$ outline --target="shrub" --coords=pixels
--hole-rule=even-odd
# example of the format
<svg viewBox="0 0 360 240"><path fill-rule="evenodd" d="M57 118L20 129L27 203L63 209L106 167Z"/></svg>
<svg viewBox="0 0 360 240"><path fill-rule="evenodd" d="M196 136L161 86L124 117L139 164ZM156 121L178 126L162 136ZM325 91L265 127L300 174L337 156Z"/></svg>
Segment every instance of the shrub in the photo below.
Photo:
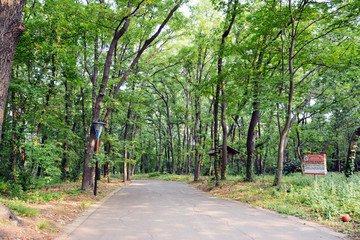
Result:
<svg viewBox="0 0 360 240"><path fill-rule="evenodd" d="M151 172L153 173L149 173L149 177L156 177L161 175L160 172Z"/></svg>

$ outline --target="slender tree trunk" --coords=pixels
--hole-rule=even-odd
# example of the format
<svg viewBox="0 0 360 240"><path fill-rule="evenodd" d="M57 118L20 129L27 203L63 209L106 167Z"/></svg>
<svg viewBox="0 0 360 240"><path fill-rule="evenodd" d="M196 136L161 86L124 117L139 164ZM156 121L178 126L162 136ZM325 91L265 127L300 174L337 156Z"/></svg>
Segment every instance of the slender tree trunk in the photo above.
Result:
<svg viewBox="0 0 360 240"><path fill-rule="evenodd" d="M274 179L274 185L279 186L281 185L284 157L284 152L287 134L290 129L292 116L291 117L292 112L292 108L294 91L294 73L295 75L294 66L294 53L296 38L296 32L295 19L292 11L291 0L289 0L289 8L291 20L291 27L292 25L291 34L291 41L289 49L289 59L288 61L289 79L288 102L287 107L285 125L281 131L280 125L280 121L278 118L278 123L280 135L278 151L278 157L277 164L276 175Z"/></svg>
<svg viewBox="0 0 360 240"><path fill-rule="evenodd" d="M225 82L225 78L222 74L223 57L225 44L225 41L231 30L236 16L236 10L238 2L239 1L235 0L233 7L234 8L232 13L230 22L228 27L225 31L222 36L222 40L220 46L220 52L218 62L218 75L220 76L221 80L221 92L222 96L221 109L221 119L223 134L222 154L221 171L221 180L226 180L226 174L228 158L227 151L227 137L226 112L226 101ZM216 89L217 99L218 101L218 89L220 92L220 84L219 82ZM230 9L230 4L229 6L229 11ZM217 146L216 144L215 149Z"/></svg>
<svg viewBox="0 0 360 240"><path fill-rule="evenodd" d="M258 121L260 117L260 111L259 109L260 103L255 101L253 104L253 107L254 111L253 111L248 131L247 140L247 145L246 143L247 148L247 152L246 171L246 181L250 181L250 182L254 180L253 172L255 152L255 129L257 125Z"/></svg>
<svg viewBox="0 0 360 240"><path fill-rule="evenodd" d="M187 147L186 162L185 174L189 174L190 172L190 148L191 142L190 129L188 126L187 131Z"/></svg>
<svg viewBox="0 0 360 240"><path fill-rule="evenodd" d="M68 144L67 146L68 138L66 133L65 139L63 145L63 156L61 165L62 179L65 181L67 181L68 173L67 167L68 163L68 152L67 154L68 148ZM70 103L69 105L70 100L69 88L67 79L66 78L64 83L65 87L65 125L67 129L66 129L67 131L70 125Z"/></svg>
<svg viewBox="0 0 360 240"><path fill-rule="evenodd" d="M110 173L110 163L109 159L111 158L111 144L109 143L108 142L105 148L106 149L104 149L108 157L108 161L104 164L104 178L107 178L107 182L109 183L111 182ZM109 129L107 133L109 135L113 134L112 133L113 127L112 115L109 122Z"/></svg>
<svg viewBox="0 0 360 240"><path fill-rule="evenodd" d="M160 171L160 168L162 160L162 140L161 127L162 129L161 124L161 116L157 119L159 119L159 126L158 130L159 136L159 153L158 162L156 164L156 171Z"/></svg>
<svg viewBox="0 0 360 240"><path fill-rule="evenodd" d="M106 59L104 67L102 82L100 87L98 96L97 96L93 110L92 122L98 122L100 117L101 105L106 92L107 84L109 77L110 70L112 63L112 59L114 51L118 41L126 31L130 23L130 18L126 18L122 27L119 31L116 31L114 35L108 50ZM84 158L83 173L82 187L80 188L83 190L88 191L90 186L92 186L92 180L94 168L89 166L91 156L95 149L96 135L95 130L90 126L90 136ZM110 117L111 112L110 111L108 118Z"/></svg>
<svg viewBox="0 0 360 240"><path fill-rule="evenodd" d="M296 149L297 147L297 153L298 157L300 160L300 166L302 175L304 175L304 171L303 166L304 162L303 155L301 149L301 144L302 146L301 142L299 130L296 127L297 139L297 144Z"/></svg>
<svg viewBox="0 0 360 240"><path fill-rule="evenodd" d="M360 127L356 129L352 135L349 146L347 159L346 163L345 174L346 177L349 177L354 174L355 163L356 157L357 144L360 137Z"/></svg>
<svg viewBox="0 0 360 240"><path fill-rule="evenodd" d="M19 141L17 138L16 128L17 122L17 112L14 108L12 111L13 117L11 142L12 148L12 169L13 177L16 184L18 182L17 173L17 153L19 149L19 148L16 142L20 142ZM14 92L12 92L12 102L14 102Z"/></svg>
<svg viewBox="0 0 360 240"><path fill-rule="evenodd" d="M172 125L170 119L170 111L169 107L168 102L166 102L167 118L169 131L170 139L171 155L172 160L171 169L171 173L174 174L175 174L175 164L174 147L174 142L173 138Z"/></svg>
<svg viewBox="0 0 360 240"><path fill-rule="evenodd" d="M181 152L181 140L180 129L180 125L178 122L177 127L178 143L178 159L177 170L177 174L179 174L179 176L182 172L182 168L181 159L182 159Z"/></svg>
<svg viewBox="0 0 360 240"><path fill-rule="evenodd" d="M194 134L193 136L194 140L195 155L194 158L194 180L195 182L198 181L199 175L199 143L198 128L199 120L201 112L200 107L200 95L199 97L197 92L195 95L195 115Z"/></svg>
<svg viewBox="0 0 360 240"><path fill-rule="evenodd" d="M124 162L123 167L124 173L123 178L123 182L126 182L127 180L128 170L127 166L128 158L128 154L127 139L129 131L129 123L131 116L131 101L129 104L128 110L127 117L125 125L124 136Z"/></svg>

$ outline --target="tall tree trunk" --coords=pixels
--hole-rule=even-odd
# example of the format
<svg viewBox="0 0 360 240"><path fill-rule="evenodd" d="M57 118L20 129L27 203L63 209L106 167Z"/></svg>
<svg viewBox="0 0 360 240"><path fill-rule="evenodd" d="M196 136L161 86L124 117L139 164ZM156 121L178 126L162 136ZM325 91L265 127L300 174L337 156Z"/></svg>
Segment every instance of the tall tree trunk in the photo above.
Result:
<svg viewBox="0 0 360 240"><path fill-rule="evenodd" d="M159 136L159 151L158 162L156 164L156 171L160 171L161 164L162 160L162 140L161 127L162 129L161 124L161 116L158 118L159 122L159 126L158 130Z"/></svg>
<svg viewBox="0 0 360 240"><path fill-rule="evenodd" d="M358 141L360 137L360 127L356 129L352 135L349 146L347 159L346 163L345 174L346 177L349 177L354 174L355 163L357 146Z"/></svg>
<svg viewBox="0 0 360 240"><path fill-rule="evenodd" d="M175 165L174 148L174 144L172 128L172 124L170 120L170 111L169 107L168 102L166 103L167 117L168 124L170 139L171 155L172 160L171 169L171 173L174 174L175 174Z"/></svg>
<svg viewBox="0 0 360 240"><path fill-rule="evenodd" d="M215 186L219 186L219 154L218 149L219 145L218 126L218 116L219 102L220 88L220 84L217 84L215 92L214 105L214 130L213 128L214 134L214 149L215 153L214 158L214 171L215 179L216 181Z"/></svg>
<svg viewBox="0 0 360 240"><path fill-rule="evenodd" d="M130 101L127 114L126 124L125 122L124 139L124 155L123 172L123 182L126 182L127 180L128 170L127 166L128 158L128 154L127 139L129 131L129 123L131 116L131 107L132 103Z"/></svg>
<svg viewBox="0 0 360 240"><path fill-rule="evenodd" d="M194 134L193 136L194 140L195 155L194 158L194 181L198 181L199 175L199 139L198 128L199 120L201 112L200 107L200 97L198 93L196 93L195 96L195 115Z"/></svg>
<svg viewBox="0 0 360 240"><path fill-rule="evenodd" d="M17 184L18 181L17 175L17 158L19 147L17 143L19 141L17 138L17 128L18 116L18 112L16 109L15 103L14 105L13 103L12 116L13 114L12 125L12 134L11 138L12 152L12 171L14 180ZM15 101L15 93L13 90L11 94L11 99L14 104Z"/></svg>
<svg viewBox="0 0 360 240"><path fill-rule="evenodd" d="M158 148L159 142L158 144L157 138L156 129L154 125L154 129L153 134L154 132L155 147L156 157L155 162L156 160L155 165L155 171L158 172L159 172L160 167L159 166L159 146Z"/></svg>
<svg viewBox="0 0 360 240"><path fill-rule="evenodd" d="M274 185L279 186L281 185L284 157L284 153L287 135L289 130L290 130L292 117L292 109L294 90L294 52L296 37L295 18L291 15L292 30L291 37L291 42L289 50L289 81L288 100L287 107L285 124L282 131L279 127L280 135L278 150L278 156L276 174L274 181ZM280 127L280 119L278 119L278 126ZM290 10L291 13L291 4L289 4Z"/></svg>
<svg viewBox="0 0 360 240"><path fill-rule="evenodd" d="M183 153L183 162L185 165L185 174L188 174L188 167L187 163L188 153L188 149L186 149L187 142L188 136L188 131L189 109L190 95L188 89L188 80L189 79L185 78L185 86L184 90L186 97L186 105L185 120L183 138L183 147L182 145Z"/></svg>
<svg viewBox="0 0 360 240"><path fill-rule="evenodd" d="M190 172L190 154L191 138L190 129L188 126L187 131L187 144L186 159L186 163L185 174L189 174Z"/></svg>
<svg viewBox="0 0 360 240"><path fill-rule="evenodd" d="M107 84L109 77L110 70L112 63L112 59L115 48L119 39L121 38L128 28L130 24L130 20L129 16L123 19L124 23L121 29L115 32L107 53L104 69L102 81L98 96L97 96L93 110L92 122L98 122L100 117L101 105L106 92ZM92 154L95 150L96 134L94 129L91 125L90 130L90 136L84 158L82 186L81 189L87 191L92 184L92 180L93 172L94 168L89 166L90 161ZM110 112L108 116L110 118Z"/></svg>
<svg viewBox="0 0 360 240"><path fill-rule="evenodd" d="M108 161L104 163L104 178L107 178L107 182L109 183L111 182L110 173L110 160L109 160L111 157L111 143L107 143L104 149L108 157ZM107 133L109 135L113 134L112 133L113 127L112 125L113 125L112 117L110 117L109 125L109 129Z"/></svg>
<svg viewBox="0 0 360 240"><path fill-rule="evenodd" d="M231 15L231 19L228 27L223 34L220 46L220 52L218 62L218 74L220 77L221 81L217 86L217 91L220 90L220 83L221 85L221 92L222 96L221 109L221 119L223 134L222 154L221 173L221 180L226 180L226 174L228 158L227 151L227 137L226 112L226 101L225 82L225 78L222 74L223 57L224 53L225 41L231 30L234 22L235 21L237 4L238 4L238 0L234 0L236 1L233 4L233 10ZM231 6L229 3L229 11ZM216 144L215 149L217 146Z"/></svg>
<svg viewBox="0 0 360 240"><path fill-rule="evenodd" d="M297 144L296 149L297 147L297 153L298 157L300 160L300 166L302 175L304 175L304 170L303 166L304 162L303 156L301 148L302 142L301 144L300 133L297 127L296 129L297 139Z"/></svg>
<svg viewBox="0 0 360 240"><path fill-rule="evenodd" d="M260 103L256 101L253 104L253 110L254 108L249 126L247 137L247 144L246 142L247 150L246 171L246 181L253 181L254 179L253 175L254 169L253 171L254 166L255 148L255 129L257 125L258 121L260 117L260 111L259 109Z"/></svg>
<svg viewBox="0 0 360 240"><path fill-rule="evenodd" d="M181 124L177 123L177 127L178 143L178 159L177 170L177 174L179 174L179 176L182 172L182 168L181 159L182 159L181 152L181 140L180 129L180 125Z"/></svg>
<svg viewBox="0 0 360 240"><path fill-rule="evenodd" d="M67 181L68 173L67 164L68 166L68 147L67 143L68 141L67 132L65 133L66 134L63 145L63 156L61 165L62 179L65 181ZM67 131L70 125L70 105L69 103L70 101L68 81L66 78L64 83L65 87L65 123L66 131Z"/></svg>
<svg viewBox="0 0 360 240"><path fill-rule="evenodd" d="M2 126L4 118L7 97L8 95L8 89L10 81L15 50L18 40L20 36L26 29L22 21L22 16L23 8L25 4L26 0L6 0L8 1L1 0L0 3L0 70L1 68L0 75L0 141L1 143L2 130Z"/></svg>

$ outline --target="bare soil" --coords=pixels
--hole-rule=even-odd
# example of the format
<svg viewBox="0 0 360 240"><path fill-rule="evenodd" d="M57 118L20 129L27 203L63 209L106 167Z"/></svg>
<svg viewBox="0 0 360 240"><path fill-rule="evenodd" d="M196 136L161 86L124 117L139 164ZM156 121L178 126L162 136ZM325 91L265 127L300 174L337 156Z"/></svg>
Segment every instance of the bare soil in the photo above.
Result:
<svg viewBox="0 0 360 240"><path fill-rule="evenodd" d="M86 192L76 195L67 194L62 200L52 201L45 203L24 203L23 206L37 209L39 213L32 217L17 216L24 224L19 225L6 221L0 222L0 239L4 240L13 239L19 240L54 239L60 236L66 225L71 223L92 205L103 198L114 190L127 184L123 183L120 179L112 179L111 183L107 183L105 179L98 182L98 192L97 196L93 196L93 192ZM41 191L64 192L64 190L74 190L79 188L80 183L67 183L59 187L51 188Z"/></svg>

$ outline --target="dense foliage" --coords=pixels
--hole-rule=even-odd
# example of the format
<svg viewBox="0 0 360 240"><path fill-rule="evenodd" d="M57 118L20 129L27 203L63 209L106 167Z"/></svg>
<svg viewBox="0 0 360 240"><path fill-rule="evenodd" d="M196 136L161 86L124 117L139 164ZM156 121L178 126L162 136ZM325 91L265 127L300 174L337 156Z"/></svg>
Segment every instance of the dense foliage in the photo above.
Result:
<svg viewBox="0 0 360 240"><path fill-rule="evenodd" d="M275 184L281 185L281 175L302 171L303 155L309 153L326 153L328 171L347 172L348 176L359 170L356 143L359 136L355 134L359 126L359 20L360 4L357 0L337 1L244 1L228 0L200 1L196 3L172 0L160 1L106 1L44 0L27 3L22 18L27 29L21 37L17 46L9 90L0 148L0 176L6 187L18 191L41 187L52 182L80 179L88 166L94 174L94 163L98 161L101 173L108 177L110 173L124 173L124 181L129 180L132 174L153 172L204 175L246 175L245 180L253 180L253 174L276 173ZM224 145L224 141L241 153L222 161L207 154L210 150ZM101 137L99 154L95 154L92 141L93 121L104 121L107 125ZM128 27L114 44L114 40L129 19ZM168 16L169 20L159 34L154 36ZM310 204L321 205L321 198Z"/></svg>

